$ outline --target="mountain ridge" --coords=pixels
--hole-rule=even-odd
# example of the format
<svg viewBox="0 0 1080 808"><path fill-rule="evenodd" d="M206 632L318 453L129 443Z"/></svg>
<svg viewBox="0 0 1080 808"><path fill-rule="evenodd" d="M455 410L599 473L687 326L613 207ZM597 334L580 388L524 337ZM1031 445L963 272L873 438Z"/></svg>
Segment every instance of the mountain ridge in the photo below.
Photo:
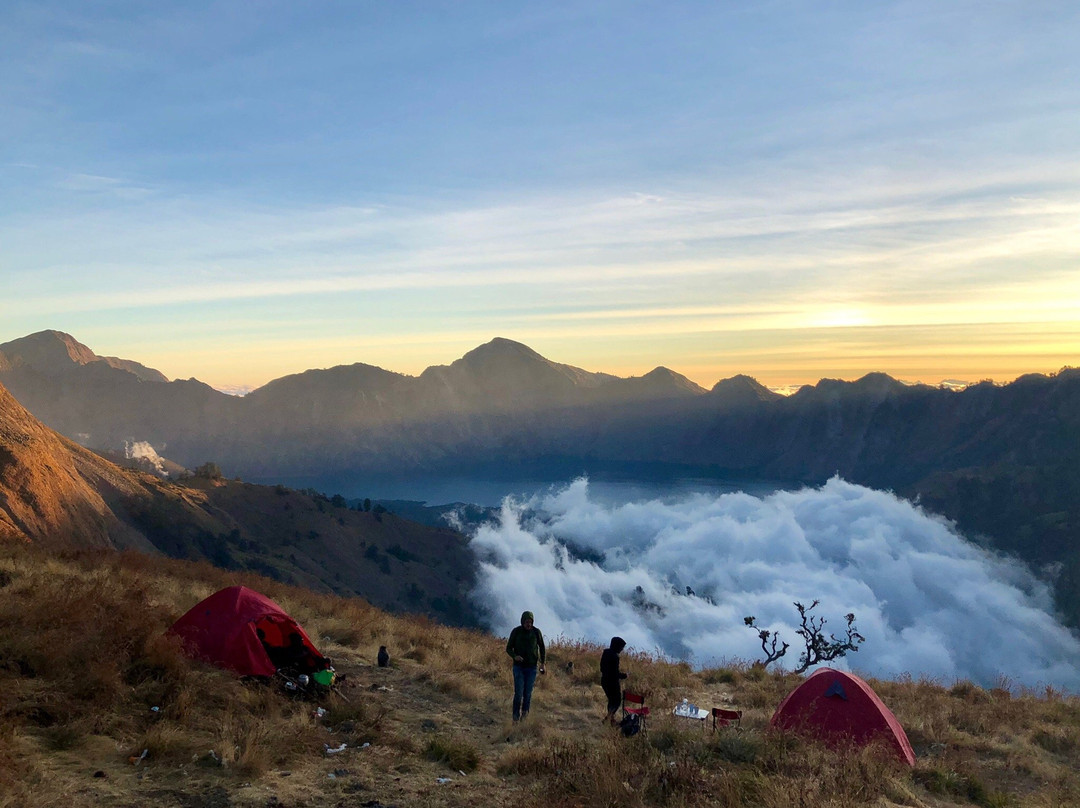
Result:
<svg viewBox="0 0 1080 808"><path fill-rule="evenodd" d="M118 451L132 442L147 442L159 455L191 468L213 459L231 476L268 480L480 475L486 478L558 479L583 473L781 481L817 485L837 474L852 482L897 492L956 522L965 533L1038 566L1061 565L1058 602L1074 624L1080 623L1080 371L1067 368L1056 374L1026 374L1007 386L983 382L959 391L925 385L907 385L879 372L851 381L825 379L782 398L744 375L720 381L708 392L664 368L628 380L550 361L523 344L497 337L448 365L431 367L415 378L360 363L281 378L242 398L227 396L195 380L154 383L103 362L70 363L67 372L49 376L22 361L0 372L0 379L29 411L54 429L98 451Z"/></svg>

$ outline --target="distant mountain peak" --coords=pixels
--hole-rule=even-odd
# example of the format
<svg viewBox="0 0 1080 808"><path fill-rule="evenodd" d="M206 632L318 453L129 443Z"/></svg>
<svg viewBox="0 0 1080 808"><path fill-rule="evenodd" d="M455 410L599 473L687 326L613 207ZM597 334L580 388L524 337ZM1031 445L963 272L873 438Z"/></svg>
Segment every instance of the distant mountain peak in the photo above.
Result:
<svg viewBox="0 0 1080 808"><path fill-rule="evenodd" d="M686 378L664 366L657 366L657 367L643 375L642 378L655 378L672 379L677 377L680 378Z"/></svg>
<svg viewBox="0 0 1080 808"><path fill-rule="evenodd" d="M914 386L926 386L921 384L913 385L906 384L883 372L871 372L854 381L831 378L822 378L814 385L805 385L796 392L794 397L811 400L852 394L876 397L887 397L910 389Z"/></svg>
<svg viewBox="0 0 1080 808"><path fill-rule="evenodd" d="M56 369L74 364L85 365L100 359L90 348L79 342L69 334L54 330L44 330L0 345L0 352L6 355L13 364L25 364L40 370Z"/></svg>
<svg viewBox="0 0 1080 808"><path fill-rule="evenodd" d="M616 377L606 374L589 372L580 368L551 361L524 344L506 338L498 337L470 351L450 364L429 367L418 377L422 387L421 397L427 402L442 401L456 410L527 409L559 403L563 405L577 401L582 391L597 389Z"/></svg>
<svg viewBox="0 0 1080 808"><path fill-rule="evenodd" d="M705 394L706 390L688 378L664 366L658 366L636 380L648 387L655 388L657 392L664 393L676 392L681 393L691 393L697 395Z"/></svg>
<svg viewBox="0 0 1080 808"><path fill-rule="evenodd" d="M526 345L506 338L497 337L475 348L448 365L429 367L422 376L440 375L465 373L471 376L489 378L492 382L502 375L507 381L522 382L528 379L535 381L556 377L576 385L593 386L600 379L613 378L603 374L595 374L573 366L553 362Z"/></svg>
<svg viewBox="0 0 1080 808"><path fill-rule="evenodd" d="M883 372L872 372L865 375L851 384L856 388L880 393L899 391L905 389L908 385Z"/></svg>
<svg viewBox="0 0 1080 808"><path fill-rule="evenodd" d="M407 376L365 363L348 364L322 369L311 369L277 378L256 389L248 391L246 396L254 400L260 400L280 395L288 397L309 397L313 391L338 396L355 396L358 392L383 390Z"/></svg>
<svg viewBox="0 0 1080 808"><path fill-rule="evenodd" d="M55 330L44 330L0 345L0 355L7 358L7 365L12 366L24 365L40 372L51 375L68 371L78 366L85 366L100 362L111 367L131 373L144 381L165 382L169 380L161 372L136 362L115 357L100 356L69 334ZM5 369L5 363L0 358L0 370Z"/></svg>
<svg viewBox="0 0 1080 808"><path fill-rule="evenodd" d="M770 390L753 378L744 374L738 374L732 377L718 381L709 394L729 404L746 404L771 401L783 398L780 394Z"/></svg>
<svg viewBox="0 0 1080 808"><path fill-rule="evenodd" d="M549 361L533 349L522 343L501 337L496 337L464 354L458 362L464 361L469 364L494 360L522 359L545 362Z"/></svg>

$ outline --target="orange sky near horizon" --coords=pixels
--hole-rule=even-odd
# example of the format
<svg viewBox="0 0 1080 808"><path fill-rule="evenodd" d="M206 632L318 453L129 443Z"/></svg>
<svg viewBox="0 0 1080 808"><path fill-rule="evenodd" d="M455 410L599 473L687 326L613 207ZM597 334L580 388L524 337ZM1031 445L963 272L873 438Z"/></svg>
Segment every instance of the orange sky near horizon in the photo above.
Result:
<svg viewBox="0 0 1080 808"><path fill-rule="evenodd" d="M411 337L395 342L379 339L360 341L325 339L268 342L218 339L208 346L195 339L178 344L149 340L137 347L88 343L100 355L118 354L156 368L171 378L196 378L218 388L254 388L282 375L359 362L414 376L431 365L448 364L497 335L522 342L551 361L624 377L642 375L658 366L666 366L708 389L721 379L745 373L770 388L813 384L823 378L853 380L871 372L884 372L903 381L936 384L946 380L1008 382L1025 373L1052 374L1067 366L1080 366L1080 323L972 325L906 329L903 338L892 329L855 326L807 329L796 332L729 332L685 335L669 340L644 337L629 341L544 334L455 335L453 339Z"/></svg>

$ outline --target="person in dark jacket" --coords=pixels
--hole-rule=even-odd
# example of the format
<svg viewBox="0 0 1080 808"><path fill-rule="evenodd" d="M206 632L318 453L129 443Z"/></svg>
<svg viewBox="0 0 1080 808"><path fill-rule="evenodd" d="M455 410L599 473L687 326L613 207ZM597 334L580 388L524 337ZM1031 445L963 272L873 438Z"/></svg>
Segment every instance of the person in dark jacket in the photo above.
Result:
<svg viewBox="0 0 1080 808"><path fill-rule="evenodd" d="M530 709L531 696L537 673L543 674L545 670L546 651L541 631L534 626L534 614L530 611L524 611L521 616L520 624L511 631L506 648L507 653L513 660L514 695L512 709L513 722L516 722L527 716Z"/></svg>
<svg viewBox="0 0 1080 808"><path fill-rule="evenodd" d="M279 667L288 669L298 674L310 674L328 667L329 661L325 658L315 653L307 646L299 633L294 631L289 636L289 645L283 649L281 663Z"/></svg>
<svg viewBox="0 0 1080 808"><path fill-rule="evenodd" d="M389 655L385 646L380 646L377 656L377 661L378 667L382 667L384 668L389 666Z"/></svg>
<svg viewBox="0 0 1080 808"><path fill-rule="evenodd" d="M611 638L610 647L603 651L600 661L601 684L607 699L607 711L606 720L613 724L615 723L615 715L622 703L622 697L620 682L628 675L619 671L620 659L619 655L627 643L620 637L616 636Z"/></svg>
<svg viewBox="0 0 1080 808"><path fill-rule="evenodd" d="M276 669L282 667L285 661L284 648L271 645L266 638L265 633L262 628L257 628L256 633L269 659Z"/></svg>

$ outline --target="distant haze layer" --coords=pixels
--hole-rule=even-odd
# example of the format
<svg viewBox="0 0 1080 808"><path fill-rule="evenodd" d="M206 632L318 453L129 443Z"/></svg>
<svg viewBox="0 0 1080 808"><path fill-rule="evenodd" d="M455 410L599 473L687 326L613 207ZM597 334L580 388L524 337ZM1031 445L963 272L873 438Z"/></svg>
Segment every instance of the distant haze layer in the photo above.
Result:
<svg viewBox="0 0 1080 808"><path fill-rule="evenodd" d="M471 543L482 562L475 602L488 611L491 630L506 633L529 608L547 637L564 636L606 644L612 635L623 636L633 651L658 652L703 666L761 657L760 642L742 619L748 615L792 644L783 664L792 668L799 656L798 616L792 602L822 601L816 612L830 621L826 628L842 634L845 613L853 612L866 644L840 664L876 676L924 676L945 681L970 679L984 685L1052 686L1080 692L1080 640L1051 616L1050 590L1022 565L992 555L961 538L944 521L895 496L834 478L820 488L777 492L761 498L744 493L694 494L675 500L606 505L595 501L584 478L529 502L505 501L499 521L478 528Z"/></svg>

